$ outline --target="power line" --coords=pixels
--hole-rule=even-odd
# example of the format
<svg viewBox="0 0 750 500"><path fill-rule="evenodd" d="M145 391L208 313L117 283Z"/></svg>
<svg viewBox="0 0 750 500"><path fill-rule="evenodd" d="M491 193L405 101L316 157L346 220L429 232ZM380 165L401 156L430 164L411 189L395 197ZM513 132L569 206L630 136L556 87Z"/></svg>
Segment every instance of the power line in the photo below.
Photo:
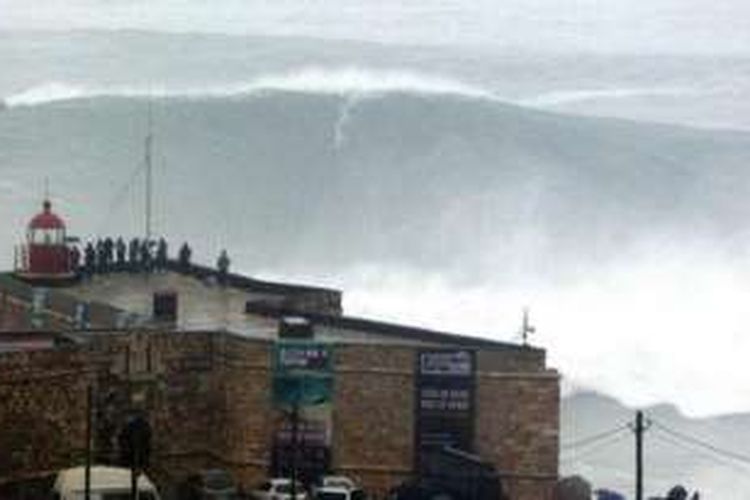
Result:
<svg viewBox="0 0 750 500"><path fill-rule="evenodd" d="M594 446L590 446L586 449L581 451L573 450L569 450L569 455L560 459L560 462L567 463L574 461L578 461L595 454L612 445L621 441L628 436L624 434L616 433L618 434L612 434L608 437L591 444L595 444Z"/></svg>
<svg viewBox="0 0 750 500"><path fill-rule="evenodd" d="M741 463L713 454L709 453L707 449L703 448L697 448L693 445L690 445L683 441L670 436L669 434L656 432L653 436L658 440L692 453L699 453L716 464L734 469L740 471L744 474L747 474L750 469Z"/></svg>
<svg viewBox="0 0 750 500"><path fill-rule="evenodd" d="M101 222L97 228L97 234L99 234L101 229L107 224L114 213L120 206L122 202L130 191L130 189L136 179L145 167L144 163L139 163L131 172L125 183L122 184L110 203Z"/></svg>
<svg viewBox="0 0 750 500"><path fill-rule="evenodd" d="M594 443L623 431L628 430L628 425L622 425L620 426L606 431L573 441L567 443L561 444L561 450L566 450L572 448L580 448Z"/></svg>
<svg viewBox="0 0 750 500"><path fill-rule="evenodd" d="M122 185L113 198L99 227L97 227L97 233L109 220L129 192L131 187L138 176L143 170L145 179L145 236L147 240L151 240L152 226L152 200L153 178L153 112L150 98L148 102L147 119L147 133L144 140L144 155L142 162L138 163L129 176L126 182Z"/></svg>
<svg viewBox="0 0 750 500"><path fill-rule="evenodd" d="M705 441L693 437L671 429L668 427L654 420L654 425L663 432L664 432L676 438L711 451L719 455L750 465L750 457L733 451L723 449Z"/></svg>

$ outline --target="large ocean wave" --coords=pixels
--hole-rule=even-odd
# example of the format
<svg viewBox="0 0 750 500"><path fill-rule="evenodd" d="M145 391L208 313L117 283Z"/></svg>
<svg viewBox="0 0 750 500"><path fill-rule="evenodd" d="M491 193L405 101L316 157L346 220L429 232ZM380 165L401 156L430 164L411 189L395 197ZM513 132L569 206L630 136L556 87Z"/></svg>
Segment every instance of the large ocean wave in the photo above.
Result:
<svg viewBox="0 0 750 500"><path fill-rule="evenodd" d="M8 107L41 105L55 102L105 97L162 98L224 98L239 97L273 91L319 94L364 96L392 93L435 94L447 94L471 98L494 99L493 94L487 90L447 77L402 70L381 70L377 71L354 68L328 69L310 67L297 70L254 76L246 82L196 87L162 86L157 84L145 86L128 85L124 86L112 85L106 86L86 85L67 82L46 82L3 98Z"/></svg>
<svg viewBox="0 0 750 500"><path fill-rule="evenodd" d="M622 395L631 388L698 408L731 408L721 391L728 372L701 396L681 393L676 388L686 377L696 384L713 366L694 371L690 360L705 347L700 335L715 326L714 310L723 322L712 332L718 346L736 346L734 336L746 322L742 282L750 279L750 233L744 221L750 210L750 135L553 114L508 105L464 88L404 79L383 83L340 79L336 85L308 80L261 85L283 91L256 91L251 98L197 98L149 100L140 92L116 96L81 92L60 105L17 105L0 114L0 165L12 202L0 204L0 242L7 250L22 236L29 214L37 210L47 176L55 206L68 220L71 233L84 237L143 234L142 158L151 102L154 140L154 229L175 244L190 240L197 260L211 263L221 248L229 249L234 268L253 274L260 271L291 277L312 276L351 291L352 311L464 331L512 332L523 301L540 309L540 341L551 349L552 363L578 379ZM665 351L681 335L682 364L666 363L658 353ZM622 364L600 363L619 348ZM357 269L376 270L357 284ZM641 384L629 383L634 365ZM438 277L430 288L423 276ZM12 253L1 256L9 268ZM750 387L748 380L732 387Z"/></svg>

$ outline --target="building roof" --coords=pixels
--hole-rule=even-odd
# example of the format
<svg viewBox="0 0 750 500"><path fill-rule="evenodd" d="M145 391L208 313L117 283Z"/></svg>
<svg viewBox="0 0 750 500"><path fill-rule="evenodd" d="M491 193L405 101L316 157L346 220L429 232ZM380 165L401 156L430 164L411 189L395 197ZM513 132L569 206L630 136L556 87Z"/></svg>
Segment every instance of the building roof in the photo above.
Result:
<svg viewBox="0 0 750 500"><path fill-rule="evenodd" d="M331 307L340 309L342 291L331 288L278 282L257 279L234 273L228 273L225 283L230 287L250 292L264 293L287 296L309 296L324 297ZM192 263L187 269L181 269L177 262L170 261L168 266L170 270L195 277L204 280L214 278L218 275L218 271L210 267Z"/></svg>
<svg viewBox="0 0 750 500"><path fill-rule="evenodd" d="M90 328L126 329L132 326L144 327L151 315L153 293L169 290L179 295L179 310L176 321L171 327L176 330L222 330L261 340L274 340L278 334L278 321L286 317L298 317L309 321L324 338L343 341L411 343L536 352L544 350L532 347L475 336L464 335L388 322L343 315L341 307L341 292L333 289L259 280L236 274L228 274L220 286L217 271L209 267L193 264L186 267L170 260L167 271L147 274L118 271L95 276L73 285L49 290L47 308L59 314L72 318L76 311L76 303L87 302L90 309ZM0 290L29 302L33 300L32 287L10 276L0 274ZM143 319L134 322L123 320L130 316Z"/></svg>
<svg viewBox="0 0 750 500"><path fill-rule="evenodd" d="M302 312L280 308L260 302L251 302L246 305L247 312L273 318L280 318L288 316L303 317L313 325L325 326L345 330L359 331L384 337L422 342L430 344L438 344L476 348L494 348L542 352L544 350L533 347L479 337L446 332L442 331L358 317L309 312Z"/></svg>

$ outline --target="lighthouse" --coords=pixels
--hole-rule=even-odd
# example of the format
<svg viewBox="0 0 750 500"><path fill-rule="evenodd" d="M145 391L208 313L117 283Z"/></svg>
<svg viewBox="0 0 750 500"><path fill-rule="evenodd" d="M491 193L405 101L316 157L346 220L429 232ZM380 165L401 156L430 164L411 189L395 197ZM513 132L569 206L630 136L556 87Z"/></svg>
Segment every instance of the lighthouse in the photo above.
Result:
<svg viewBox="0 0 750 500"><path fill-rule="evenodd" d="M49 199L45 199L40 213L36 214L29 222L26 234L26 243L20 246L20 255L16 254L16 274L27 281L44 282L63 282L75 277L74 266L76 249L69 247L66 235L66 228L63 219L52 211L52 205Z"/></svg>

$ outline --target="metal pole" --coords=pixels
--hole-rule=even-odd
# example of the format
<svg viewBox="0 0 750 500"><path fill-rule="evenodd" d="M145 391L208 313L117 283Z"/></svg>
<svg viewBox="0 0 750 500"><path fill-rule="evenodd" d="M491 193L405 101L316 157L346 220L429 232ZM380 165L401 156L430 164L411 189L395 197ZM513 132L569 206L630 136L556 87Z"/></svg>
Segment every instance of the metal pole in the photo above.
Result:
<svg viewBox="0 0 750 500"><path fill-rule="evenodd" d="M91 480L92 443L92 422L93 392L91 384L87 385L87 399L86 410L87 414L86 419L86 458L85 467L84 490L84 500L90 500Z"/></svg>
<svg viewBox="0 0 750 500"><path fill-rule="evenodd" d="M138 500L139 495L137 482L140 469L140 442L133 436L133 432L131 427L130 442L132 456L131 465L131 500Z"/></svg>
<svg viewBox="0 0 750 500"><path fill-rule="evenodd" d="M643 500L643 447L642 449L644 428L643 419L643 413L639 409L636 414L635 434L636 438L636 500Z"/></svg>
<svg viewBox="0 0 750 500"><path fill-rule="evenodd" d="M297 494L296 496L297 489L296 485L297 479L297 450L299 411L299 407L297 403L295 403L292 410L291 419L292 428L291 431L291 446L292 450L291 467L291 500L297 500Z"/></svg>
<svg viewBox="0 0 750 500"><path fill-rule="evenodd" d="M138 479L137 468L135 462L131 466L131 500L138 500L138 496L137 477Z"/></svg>
<svg viewBox="0 0 750 500"><path fill-rule="evenodd" d="M152 105L149 99L148 106L148 133L146 137L145 148L146 184L146 200L145 208L146 210L145 217L146 242L147 246L151 239L152 199L152 146L153 142L152 123L153 119L152 114Z"/></svg>

